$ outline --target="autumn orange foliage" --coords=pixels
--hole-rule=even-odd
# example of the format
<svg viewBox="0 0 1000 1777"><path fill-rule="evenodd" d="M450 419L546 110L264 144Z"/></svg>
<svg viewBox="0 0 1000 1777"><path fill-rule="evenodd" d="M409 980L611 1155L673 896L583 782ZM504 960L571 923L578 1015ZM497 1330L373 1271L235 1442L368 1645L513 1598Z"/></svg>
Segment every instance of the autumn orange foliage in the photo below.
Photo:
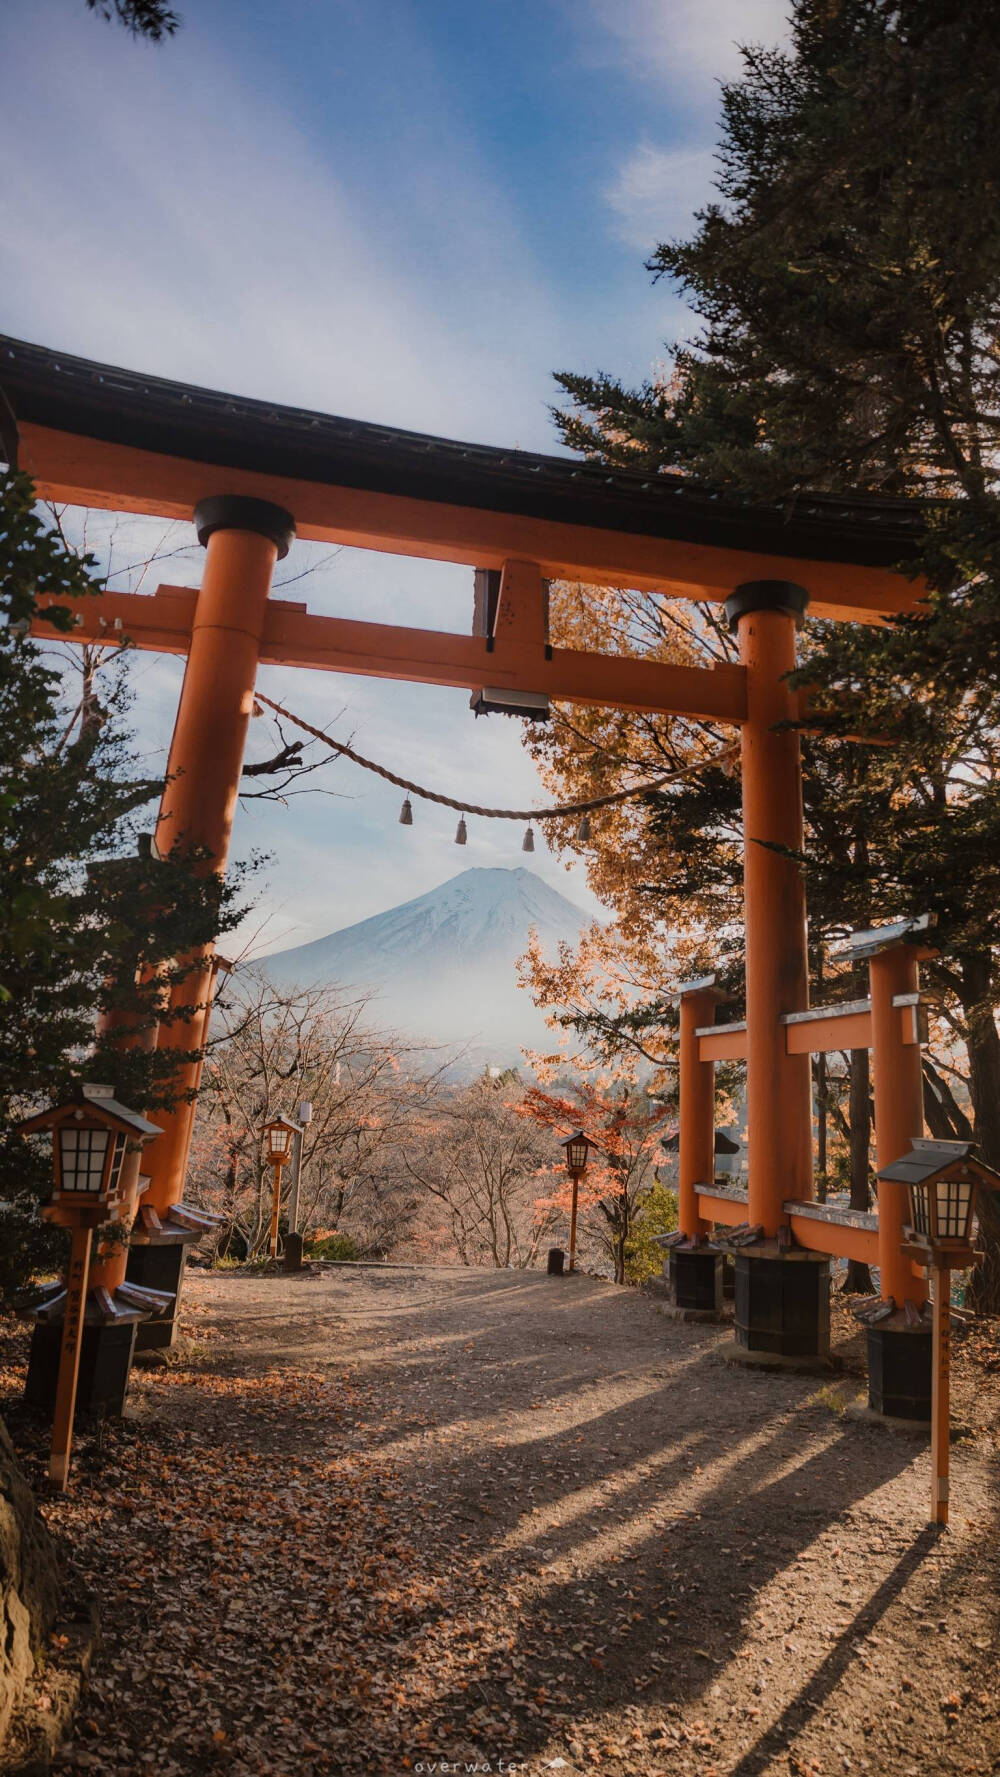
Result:
<svg viewBox="0 0 1000 1777"><path fill-rule="evenodd" d="M588 838L579 838L576 819L546 824L547 843L563 858L583 858L591 889L614 915L608 925L593 924L576 949L563 944L554 958L545 956L537 942L531 942L522 964L522 978L540 1004L550 1009L553 1028L571 1027L601 1052L601 1038L614 1033L614 1047L653 1067L652 1088L669 1091L675 1084L676 1028L666 1009L677 981L710 971L716 964L721 930L732 944L742 921L742 898L717 876L700 891L688 882L680 893L674 883L682 860L672 855L656 822L654 801L642 798L593 813ZM549 724L526 725L525 742L549 791L563 800L583 799L709 760L733 742L733 731L708 723L620 709L560 706ZM711 611L641 593L563 582L550 589L550 624L554 644L701 667L735 658L731 638ZM741 840L738 819L713 836L738 880ZM663 1008L663 1017L624 1031L619 1016L645 1004ZM566 1057L554 1053L542 1060L555 1070ZM573 1058L579 1068L589 1064L582 1048Z"/></svg>
<svg viewBox="0 0 1000 1777"><path fill-rule="evenodd" d="M584 1225L592 1223L613 1263L616 1281L625 1282L625 1249L639 1205L653 1180L655 1161L664 1124L664 1110L651 1102L627 1074L596 1079L578 1078L571 1093L550 1093L537 1086L528 1088L518 1108L522 1114L563 1137L580 1127L592 1143L587 1167L578 1184L578 1206ZM552 1167L547 1174L552 1190L536 1199L539 1214L554 1208L568 1216L572 1186L564 1167Z"/></svg>

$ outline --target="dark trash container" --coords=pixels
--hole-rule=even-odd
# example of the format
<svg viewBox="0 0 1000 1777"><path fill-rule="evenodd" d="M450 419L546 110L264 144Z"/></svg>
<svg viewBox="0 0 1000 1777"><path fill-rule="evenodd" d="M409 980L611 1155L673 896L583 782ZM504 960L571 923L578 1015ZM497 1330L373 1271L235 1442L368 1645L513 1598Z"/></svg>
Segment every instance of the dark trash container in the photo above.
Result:
<svg viewBox="0 0 1000 1777"><path fill-rule="evenodd" d="M303 1250L303 1238L301 1234L296 1232L290 1232L285 1236L283 1260L283 1267L286 1272L295 1272L300 1270L302 1266Z"/></svg>
<svg viewBox="0 0 1000 1777"><path fill-rule="evenodd" d="M547 1271L549 1275L561 1276L564 1274L565 1250L560 1248L551 1248L548 1253Z"/></svg>

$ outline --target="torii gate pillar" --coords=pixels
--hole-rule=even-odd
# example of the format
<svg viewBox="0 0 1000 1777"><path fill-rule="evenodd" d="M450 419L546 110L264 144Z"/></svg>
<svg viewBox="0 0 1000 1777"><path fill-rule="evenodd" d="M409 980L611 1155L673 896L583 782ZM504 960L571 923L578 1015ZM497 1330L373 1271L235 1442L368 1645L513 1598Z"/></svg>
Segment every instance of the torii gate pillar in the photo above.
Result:
<svg viewBox="0 0 1000 1777"><path fill-rule="evenodd" d="M178 846L199 854L194 867L205 873L225 870L237 800L267 604L276 561L286 554L296 530L291 515L274 504L242 496L226 495L203 499L193 514L199 538L206 547L205 571L198 597L156 831L156 844L163 854ZM159 1044L200 1052L206 1035L214 987L214 944L187 958L189 972L174 988L160 1029ZM160 1119L165 1131L149 1149L151 1183L142 1201L163 1221L182 1196L195 1109L193 1096L181 1098L173 1111ZM162 1236L134 1237L127 1274L131 1280L173 1292L177 1306L186 1240L197 1237L177 1227ZM137 1349L172 1344L175 1322L160 1319L141 1327ZM178 1093L194 1094L201 1078L201 1054L176 1072Z"/></svg>
<svg viewBox="0 0 1000 1777"><path fill-rule="evenodd" d="M796 668L796 632L809 600L804 588L783 581L757 581L738 587L726 602L726 614L737 635L747 683L747 716L742 729L747 1056L747 1135L749 1166L749 1222L763 1228L763 1239L736 1254L736 1344L747 1352L790 1358L824 1357L829 1351L829 1259L778 1244L779 1230L787 1223L784 1201L814 1197L810 1056L788 1054L782 1015L808 1009L808 967L805 891L801 867L792 855L803 847L803 804L799 732L779 725L798 720L798 699L787 678Z"/></svg>
<svg viewBox="0 0 1000 1777"><path fill-rule="evenodd" d="M907 1186L879 1176L878 1197L880 1295L885 1303L892 1297L896 1312L866 1328L870 1408L882 1416L929 1423L932 1404L932 1339L930 1323L916 1317L928 1294L925 1276L903 1252L904 1230L909 1219ZM904 1041L903 1018L919 1021L919 960L929 947L903 942L878 948L869 956L876 1156L878 1174L908 1153L924 1130L922 1060L920 1041Z"/></svg>
<svg viewBox="0 0 1000 1777"><path fill-rule="evenodd" d="M715 1064L700 1057L698 1029L713 1022L717 1004L728 996L716 989L714 974L678 985L679 1037L678 1236L669 1249L669 1276L672 1305L686 1315L719 1315L723 1299L723 1253L710 1241L710 1224L699 1214L698 1189L711 1189L715 1176Z"/></svg>

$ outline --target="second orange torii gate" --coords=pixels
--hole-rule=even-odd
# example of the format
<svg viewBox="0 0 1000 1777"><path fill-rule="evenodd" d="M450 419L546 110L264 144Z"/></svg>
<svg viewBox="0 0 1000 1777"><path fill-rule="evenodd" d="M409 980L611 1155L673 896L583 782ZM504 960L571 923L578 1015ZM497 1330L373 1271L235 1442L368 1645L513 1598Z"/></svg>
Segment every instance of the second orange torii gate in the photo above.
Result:
<svg viewBox="0 0 1000 1777"><path fill-rule="evenodd" d="M869 962L870 997L783 1015L780 1020L787 1055L804 1056L861 1049L872 1050L877 1168L888 1166L911 1130L923 1131L921 1045L926 1039L927 998L919 989L919 961L936 953L928 939L926 918L902 921L855 935L834 960ZM717 1198L714 1188L715 1063L748 1058L747 1020L719 1022L714 1014L722 999L711 976L679 986L680 1062L679 1230L690 1240L700 1239L712 1224L741 1221L738 1198ZM879 1187L877 1228L868 1229L811 1211L805 1222L797 1212L799 1205L791 1193L771 1205L772 1213L780 1213L800 1246L833 1256L856 1259L879 1269L882 1296L901 1305L917 1288L916 1273L901 1249L907 1212L906 1193L882 1180ZM761 1207L759 1192L743 1200L752 1221Z"/></svg>
<svg viewBox="0 0 1000 1777"><path fill-rule="evenodd" d="M789 1040L786 1020L808 1012L805 905L801 874L790 856L803 840L800 739L781 724L799 717L799 701L787 684L803 611L866 622L914 608L923 589L897 569L918 545L922 520L910 502L803 497L793 510L751 507L707 494L675 476L642 476L566 459L464 445L187 387L0 339L0 385L9 407L9 456L32 475L43 498L194 521L208 556L200 589L164 586L153 596L106 593L80 608L77 640L126 635L134 645L187 657L157 832L162 850L179 840L203 848L221 871L227 859L257 670L274 663L480 689L483 685L732 724L740 728L744 806L750 1214L773 1240L787 1200L812 1197L811 1094L808 1053ZM491 634L462 636L311 615L304 605L269 599L273 569L295 535L501 570L499 604ZM551 648L546 631L545 581L558 577L644 589L661 595L724 602L739 641L740 664L698 668ZM193 1111L184 1105L150 1153L152 1184L146 1200L162 1225L180 1206ZM170 1026L170 1041L196 1047L208 1012L202 1009L187 1029Z"/></svg>
<svg viewBox="0 0 1000 1777"><path fill-rule="evenodd" d="M870 997L781 1016L786 1053L805 1056L861 1048L872 1050L879 1213L847 1211L791 1196L771 1208L782 1217L783 1235L804 1252L856 1260L878 1268L883 1307L867 1324L870 1405L877 1413L912 1420L930 1418L932 1373L930 1327L926 1320L927 1278L903 1248L908 1211L906 1187L881 1176L913 1132L923 1133L922 1044L926 1040L927 998L919 987L919 961L936 954L924 915L855 934L834 960L869 963ZM716 1013L723 996L711 976L682 984L678 993L680 1029L680 1131L678 1173L678 1235L670 1238L670 1272L678 1308L690 1312L718 1311L722 1295L721 1263L709 1238L713 1226L754 1222L761 1207L760 1193L721 1190L714 1181L715 1064L748 1058L747 1021L718 1022ZM751 1349L791 1351L795 1329L785 1328L780 1342L770 1344L766 1296L761 1327L740 1327L760 1310L753 1289L739 1286L743 1252L737 1254L737 1339ZM810 1330L824 1333L823 1281L821 1277ZM761 1253L766 1243L757 1241L752 1250Z"/></svg>

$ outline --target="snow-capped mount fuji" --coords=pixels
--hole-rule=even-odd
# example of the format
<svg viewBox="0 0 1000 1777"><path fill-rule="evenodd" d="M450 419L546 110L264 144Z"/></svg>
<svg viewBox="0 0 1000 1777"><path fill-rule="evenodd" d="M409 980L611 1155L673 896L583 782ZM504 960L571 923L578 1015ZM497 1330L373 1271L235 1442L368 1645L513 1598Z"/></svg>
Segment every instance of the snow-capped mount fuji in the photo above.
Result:
<svg viewBox="0 0 1000 1777"><path fill-rule="evenodd" d="M468 1072L485 1065L520 1065L522 1047L552 1049L554 1038L527 991L519 986L515 965L533 928L550 956L561 941L575 944L590 918L579 908L529 869L471 868L423 895L318 940L262 958L257 967L279 989L328 985L353 992L371 992L371 1022L414 1040L464 1047Z"/></svg>

